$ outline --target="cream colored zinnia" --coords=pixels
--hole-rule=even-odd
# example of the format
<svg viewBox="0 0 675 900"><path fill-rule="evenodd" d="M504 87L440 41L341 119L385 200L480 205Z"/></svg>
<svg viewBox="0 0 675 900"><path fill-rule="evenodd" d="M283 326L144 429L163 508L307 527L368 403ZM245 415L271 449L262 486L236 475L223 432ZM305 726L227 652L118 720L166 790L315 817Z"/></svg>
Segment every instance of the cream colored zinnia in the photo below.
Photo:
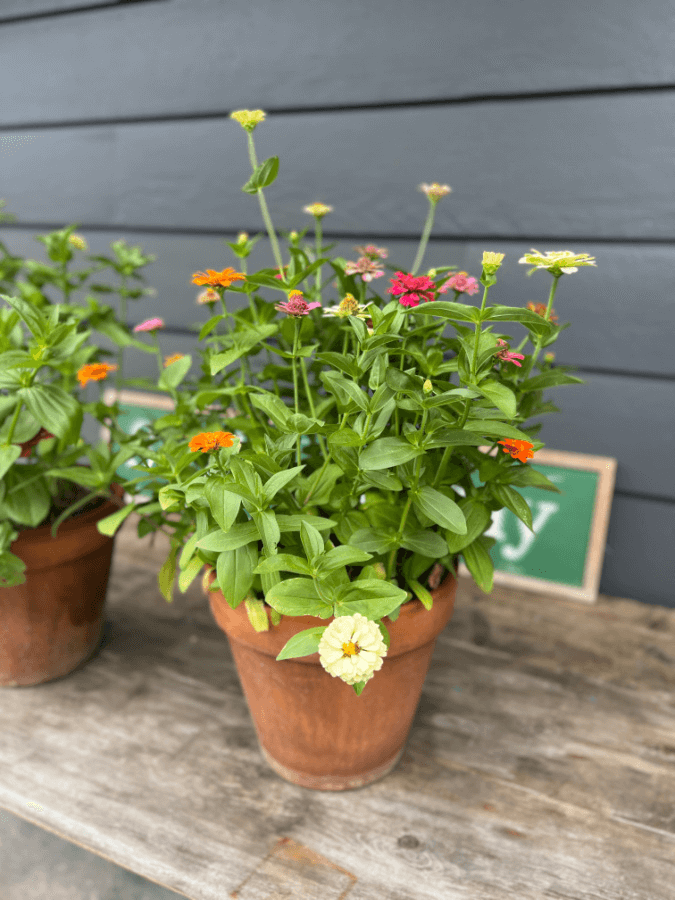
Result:
<svg viewBox="0 0 675 900"><path fill-rule="evenodd" d="M367 319L372 318L366 308L371 305L372 301L370 301L364 305L360 304L352 294L347 293L342 301L337 305L323 308L323 314L328 316L345 317L354 316L361 319Z"/></svg>
<svg viewBox="0 0 675 900"><path fill-rule="evenodd" d="M328 213L333 211L333 207L319 202L316 202L307 206L303 207L303 212L310 214L320 219Z"/></svg>
<svg viewBox="0 0 675 900"><path fill-rule="evenodd" d="M544 254L539 251L533 249L520 259L519 263L533 265L533 271L537 269L545 269L552 273L561 272L567 274L571 274L577 271L579 266L596 266L595 259L588 254L574 254L570 251L549 251Z"/></svg>
<svg viewBox="0 0 675 900"><path fill-rule="evenodd" d="M252 132L260 122L264 121L266 113L259 109L257 110L241 110L235 111L230 114L230 118L236 121L247 131Z"/></svg>
<svg viewBox="0 0 675 900"><path fill-rule="evenodd" d="M378 625L361 614L357 613L352 616L344 616L336 617L325 630L320 640L318 650L321 664L332 677L339 677L347 684L352 685L368 681L382 666L387 649Z"/></svg>

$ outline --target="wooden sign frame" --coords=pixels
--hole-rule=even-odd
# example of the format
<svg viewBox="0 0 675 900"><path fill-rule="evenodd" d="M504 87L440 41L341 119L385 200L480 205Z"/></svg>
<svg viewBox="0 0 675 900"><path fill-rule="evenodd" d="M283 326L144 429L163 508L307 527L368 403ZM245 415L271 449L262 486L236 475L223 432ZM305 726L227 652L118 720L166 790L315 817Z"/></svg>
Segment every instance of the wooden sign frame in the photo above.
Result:
<svg viewBox="0 0 675 900"><path fill-rule="evenodd" d="M495 570L493 584L522 590L557 596L561 598L589 603L597 602L616 476L617 462L615 458L561 451L540 449L532 461L542 465L584 470L599 473L590 530L590 535L585 562L582 586L577 587L537 578ZM458 575L472 578L471 573L461 559L458 568ZM496 446L490 455L495 456L503 449ZM484 453L489 450L489 446L482 446L478 449Z"/></svg>

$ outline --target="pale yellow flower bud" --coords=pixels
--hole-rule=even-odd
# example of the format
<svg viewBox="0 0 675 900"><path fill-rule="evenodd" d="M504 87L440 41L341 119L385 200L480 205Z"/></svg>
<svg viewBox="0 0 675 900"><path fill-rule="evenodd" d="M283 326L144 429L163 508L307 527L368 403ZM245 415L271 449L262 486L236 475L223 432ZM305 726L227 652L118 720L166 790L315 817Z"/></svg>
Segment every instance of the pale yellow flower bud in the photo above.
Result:
<svg viewBox="0 0 675 900"><path fill-rule="evenodd" d="M428 379L426 379L423 386L423 391L426 393L430 393L433 389L431 381Z"/></svg>
<svg viewBox="0 0 675 900"><path fill-rule="evenodd" d="M485 251L483 254L482 263L483 267L488 266L500 266L506 254L501 253L497 253Z"/></svg>
<svg viewBox="0 0 675 900"><path fill-rule="evenodd" d="M544 359L548 362L553 362L555 358L555 353L551 352L545 354Z"/></svg>
<svg viewBox="0 0 675 900"><path fill-rule="evenodd" d="M291 231L289 234L289 239L292 241L296 241L298 238L298 233L295 231Z"/></svg>
<svg viewBox="0 0 675 900"><path fill-rule="evenodd" d="M237 239L237 244L243 244L247 242L248 240L248 233L244 232L240 232Z"/></svg>
<svg viewBox="0 0 675 900"><path fill-rule="evenodd" d="M266 115L264 111L259 109L257 110L239 110L231 113L230 118L238 122L243 128L249 132L252 132L258 124L264 120Z"/></svg>
<svg viewBox="0 0 675 900"><path fill-rule="evenodd" d="M316 217L317 218L322 218L328 213L333 211L333 207L319 202L317 202L304 207L303 206L303 211Z"/></svg>
<svg viewBox="0 0 675 900"><path fill-rule="evenodd" d="M83 251L89 250L86 241L80 236L75 234L71 234L68 239L69 243L73 246Z"/></svg>

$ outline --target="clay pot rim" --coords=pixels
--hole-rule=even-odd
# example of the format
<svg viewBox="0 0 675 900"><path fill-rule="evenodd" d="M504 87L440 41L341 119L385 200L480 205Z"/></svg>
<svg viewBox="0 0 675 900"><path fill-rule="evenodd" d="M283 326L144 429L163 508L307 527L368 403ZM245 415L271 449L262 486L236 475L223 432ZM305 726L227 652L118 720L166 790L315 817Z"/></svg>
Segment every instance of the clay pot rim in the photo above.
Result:
<svg viewBox="0 0 675 900"><path fill-rule="evenodd" d="M20 541L23 543L49 541L56 539L63 533L68 533L87 526L111 514L124 506L124 490L120 484L113 482L110 486L110 491L114 493L112 499L106 495L100 495L103 502L98 506L78 516L71 516L60 524L56 533L56 538L52 538L51 531L54 523L48 523L32 528L28 527L18 532L18 536L13 543ZM106 511L106 507L110 507L110 512Z"/></svg>

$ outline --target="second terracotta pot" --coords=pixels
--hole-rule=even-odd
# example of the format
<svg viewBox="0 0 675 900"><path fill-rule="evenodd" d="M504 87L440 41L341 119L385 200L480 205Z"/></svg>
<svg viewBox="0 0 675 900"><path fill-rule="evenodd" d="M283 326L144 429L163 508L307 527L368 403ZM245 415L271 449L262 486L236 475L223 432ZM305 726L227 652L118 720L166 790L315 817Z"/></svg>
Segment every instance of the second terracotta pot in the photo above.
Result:
<svg viewBox="0 0 675 900"><path fill-rule="evenodd" d="M68 674L92 656L100 644L104 621L104 606L115 538L99 533L95 524L124 505L124 491L120 485L112 484L111 489L116 501L106 500L97 508L72 517L61 523L53 539L50 524L22 531L11 546L11 552L26 564L25 583L10 587L0 587L0 687L26 686L40 684Z"/></svg>
<svg viewBox="0 0 675 900"><path fill-rule="evenodd" d="M320 663L319 654L279 661L275 658L293 635L308 628L328 625L334 620L308 616L283 616L278 627L271 624L269 607L265 607L270 623L269 631L256 633L250 622L243 602L233 611L219 590L209 591L216 573L210 568L202 581L215 619L227 637L263 755L272 769L289 782L313 789L336 791L362 787L386 775L400 761L419 701L437 637L451 619L457 587L456 573L448 573L442 584L432 592L433 608L428 611L417 598L403 605L396 622L384 617L391 643L382 666L366 684L360 696L340 678L331 676Z"/></svg>

